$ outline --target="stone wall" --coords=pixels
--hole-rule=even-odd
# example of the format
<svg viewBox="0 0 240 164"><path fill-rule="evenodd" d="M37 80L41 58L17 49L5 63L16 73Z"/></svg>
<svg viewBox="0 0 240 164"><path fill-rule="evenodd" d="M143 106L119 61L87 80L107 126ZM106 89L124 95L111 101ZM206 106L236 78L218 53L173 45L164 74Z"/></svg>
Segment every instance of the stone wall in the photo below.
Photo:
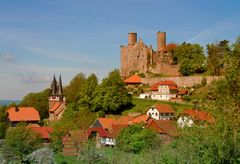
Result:
<svg viewBox="0 0 240 164"><path fill-rule="evenodd" d="M203 78L206 77L207 81L207 84L210 84L212 81L221 79L222 78L224 77L220 76L183 76L181 77L160 77L144 78L142 80L144 84L147 84L152 85L157 82L167 80L171 80L175 82L178 86L182 87L187 86L185 87L190 87L194 85L195 84L201 84Z"/></svg>

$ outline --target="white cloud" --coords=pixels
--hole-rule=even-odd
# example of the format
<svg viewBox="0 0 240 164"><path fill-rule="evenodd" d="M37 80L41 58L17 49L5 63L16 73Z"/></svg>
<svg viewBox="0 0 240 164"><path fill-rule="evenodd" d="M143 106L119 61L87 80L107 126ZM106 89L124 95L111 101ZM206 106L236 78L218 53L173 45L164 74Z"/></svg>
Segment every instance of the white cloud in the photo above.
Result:
<svg viewBox="0 0 240 164"><path fill-rule="evenodd" d="M18 75L24 84L25 83L35 83L33 84L40 83L49 83L50 79L48 76L44 75L40 75L35 72L33 72L31 73L26 75L22 74Z"/></svg>
<svg viewBox="0 0 240 164"><path fill-rule="evenodd" d="M11 62L16 60L14 59L16 59L14 55L9 53L5 53L5 54L0 55L0 60L3 62Z"/></svg>

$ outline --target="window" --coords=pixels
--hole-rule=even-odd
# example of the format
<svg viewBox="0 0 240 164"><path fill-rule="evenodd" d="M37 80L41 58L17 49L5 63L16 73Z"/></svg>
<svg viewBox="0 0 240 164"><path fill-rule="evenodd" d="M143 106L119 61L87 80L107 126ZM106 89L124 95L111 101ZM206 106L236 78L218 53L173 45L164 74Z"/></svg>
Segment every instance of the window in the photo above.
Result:
<svg viewBox="0 0 240 164"><path fill-rule="evenodd" d="M155 115L158 116L158 113L156 111Z"/></svg>

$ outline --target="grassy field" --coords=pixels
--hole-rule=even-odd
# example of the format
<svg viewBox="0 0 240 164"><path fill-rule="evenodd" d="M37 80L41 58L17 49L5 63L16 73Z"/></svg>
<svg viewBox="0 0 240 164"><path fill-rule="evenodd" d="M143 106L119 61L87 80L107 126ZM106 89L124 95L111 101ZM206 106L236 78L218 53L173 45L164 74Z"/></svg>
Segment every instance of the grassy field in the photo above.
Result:
<svg viewBox="0 0 240 164"><path fill-rule="evenodd" d="M164 104L168 104L169 105L175 110L177 115L183 111L184 109L188 109L193 107L192 104L182 103L178 103L166 101L162 101L154 100L145 99L133 98L132 102L133 104L133 106L127 110L126 110L121 114L126 115L130 114L128 113L138 112L143 114L147 114L146 113L149 107L154 105L158 103Z"/></svg>

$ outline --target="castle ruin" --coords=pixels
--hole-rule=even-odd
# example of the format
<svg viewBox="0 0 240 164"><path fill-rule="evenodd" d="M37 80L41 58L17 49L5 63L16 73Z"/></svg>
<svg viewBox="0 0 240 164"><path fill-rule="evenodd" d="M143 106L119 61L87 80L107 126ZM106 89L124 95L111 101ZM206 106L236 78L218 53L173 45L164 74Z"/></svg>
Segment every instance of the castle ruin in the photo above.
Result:
<svg viewBox="0 0 240 164"><path fill-rule="evenodd" d="M172 59L171 55L169 51L172 47L173 48L177 46L174 44L170 44L166 45L166 32L159 32L161 31L157 32L157 49L155 52L150 44L150 46L145 45L142 39L137 40L137 33L132 32L128 33L128 45L124 46L122 44L121 49L121 70L120 70L122 78L124 78L124 79L128 77L135 72L147 74L149 73L156 74L160 74L172 76L178 76L180 75L178 71L179 70L179 66L177 65L173 65Z"/></svg>

